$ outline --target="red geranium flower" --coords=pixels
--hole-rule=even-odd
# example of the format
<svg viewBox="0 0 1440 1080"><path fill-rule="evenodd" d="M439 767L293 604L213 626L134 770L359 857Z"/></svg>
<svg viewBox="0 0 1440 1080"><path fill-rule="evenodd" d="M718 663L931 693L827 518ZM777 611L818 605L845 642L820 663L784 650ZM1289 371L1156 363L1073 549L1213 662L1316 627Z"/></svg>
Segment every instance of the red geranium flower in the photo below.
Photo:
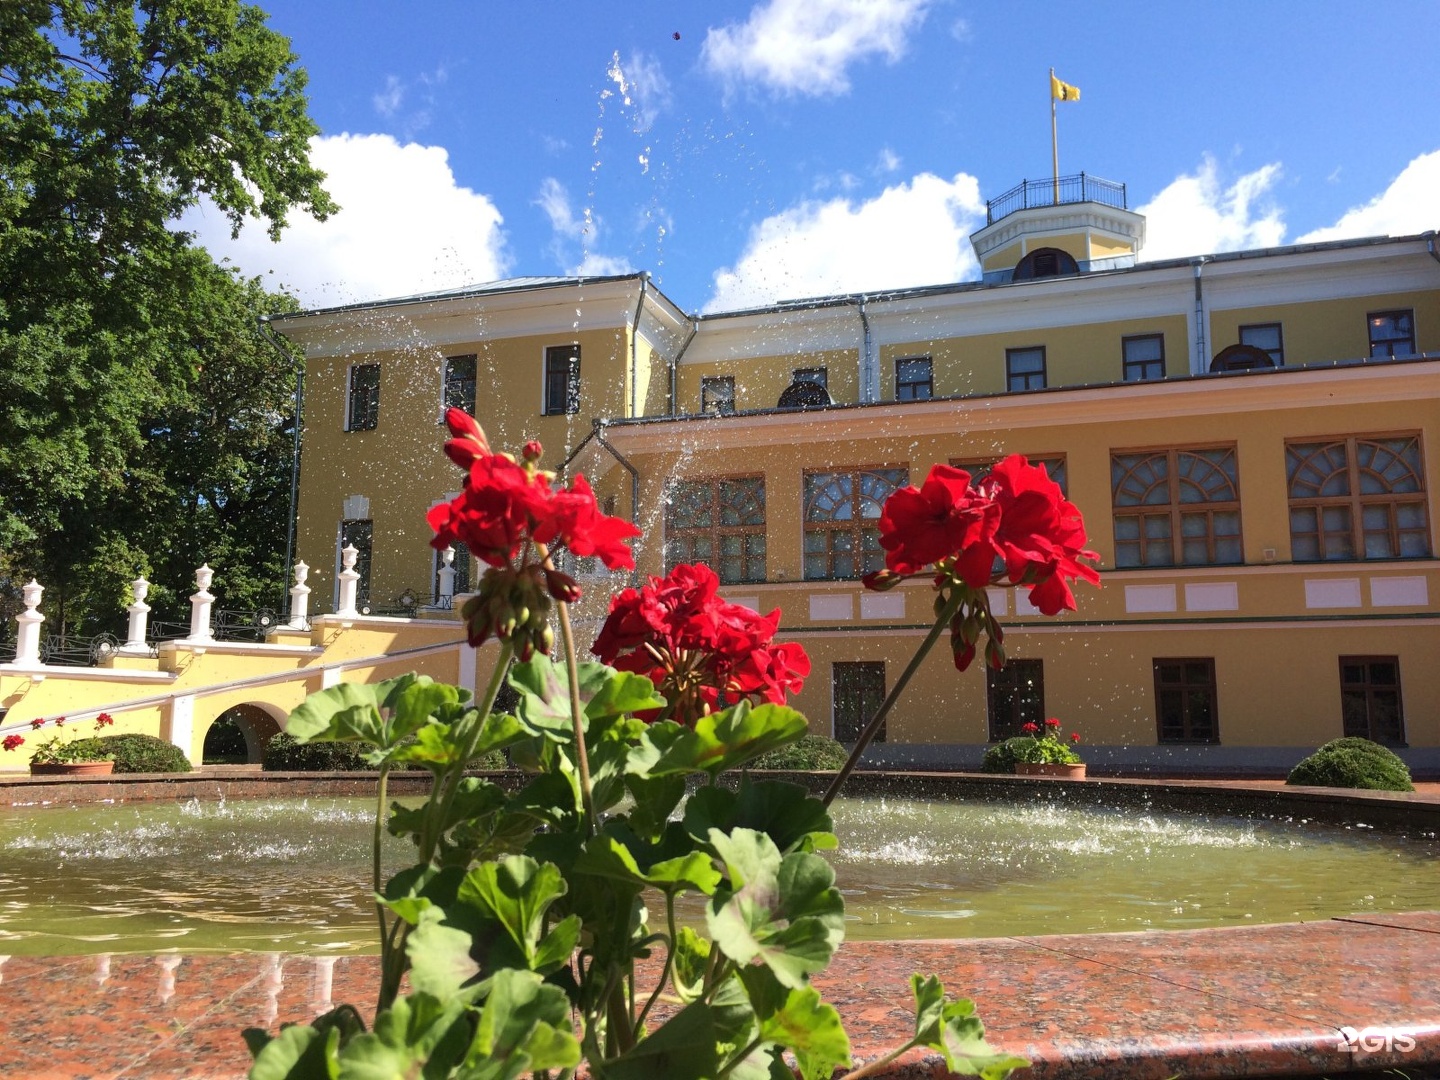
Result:
<svg viewBox="0 0 1440 1080"><path fill-rule="evenodd" d="M999 523L998 511L991 501L970 485L970 473L947 465L935 465L919 490L910 485L895 491L885 503L879 523L881 545L886 551L886 567L899 575L917 573L929 565L955 558L955 575L973 588L981 588L990 582L993 563L990 541Z"/></svg>
<svg viewBox="0 0 1440 1080"><path fill-rule="evenodd" d="M56 727L63 727L66 722L66 718L64 716L60 716L55 719L54 723Z"/></svg>
<svg viewBox="0 0 1440 1080"><path fill-rule="evenodd" d="M113 717L107 712L102 712L96 716L96 729L114 725Z"/></svg>
<svg viewBox="0 0 1440 1080"><path fill-rule="evenodd" d="M17 734L12 734L5 737L0 743L4 750L11 751L24 744L24 738Z"/></svg>
<svg viewBox="0 0 1440 1080"><path fill-rule="evenodd" d="M1028 734L1033 734L1038 733L1040 729L1038 725L1033 722L1027 722L1020 727L1022 731Z"/></svg>
<svg viewBox="0 0 1440 1080"><path fill-rule="evenodd" d="M995 553L1004 560L1006 576L1013 585L1030 585L1029 601L1046 616L1076 608L1068 580L1077 577L1098 585L1099 573L1078 559L1098 560L1098 553L1085 549L1086 535L1079 509L1065 499L1058 484L1050 479L1044 467L1031 465L1023 456L1011 455L996 465L981 486L999 508L999 525L992 536Z"/></svg>
<svg viewBox="0 0 1440 1080"><path fill-rule="evenodd" d="M30 721L31 730L38 730L43 727L46 721L42 718L35 718Z"/></svg>
<svg viewBox="0 0 1440 1080"><path fill-rule="evenodd" d="M1045 727L1059 730L1058 729L1062 726L1060 721L1056 718L1052 717L1045 720Z"/></svg>
<svg viewBox="0 0 1440 1080"><path fill-rule="evenodd" d="M679 564L664 579L651 577L641 589L627 589L612 600L610 613L591 651L604 662L649 678L670 704L664 713L688 724L726 703L745 697L778 704L800 689L810 670L810 660L797 643L771 643L779 623L779 609L764 617L747 608L724 601L718 594L718 578L708 566Z"/></svg>
<svg viewBox="0 0 1440 1080"><path fill-rule="evenodd" d="M1072 732L1070 736L1070 741L1073 743L1079 743L1081 740L1081 735L1077 732Z"/></svg>

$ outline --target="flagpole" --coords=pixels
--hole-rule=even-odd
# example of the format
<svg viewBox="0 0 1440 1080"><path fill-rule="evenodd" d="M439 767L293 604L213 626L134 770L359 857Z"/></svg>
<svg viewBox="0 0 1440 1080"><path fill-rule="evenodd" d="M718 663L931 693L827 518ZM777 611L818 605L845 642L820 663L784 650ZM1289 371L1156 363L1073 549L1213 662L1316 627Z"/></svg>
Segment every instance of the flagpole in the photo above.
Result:
<svg viewBox="0 0 1440 1080"><path fill-rule="evenodd" d="M1054 70L1052 66L1049 71L1050 77L1050 100L1052 127L1052 151L1053 199L1055 206L1060 203L1058 161L1058 134L1056 118L1056 102L1054 90Z"/></svg>

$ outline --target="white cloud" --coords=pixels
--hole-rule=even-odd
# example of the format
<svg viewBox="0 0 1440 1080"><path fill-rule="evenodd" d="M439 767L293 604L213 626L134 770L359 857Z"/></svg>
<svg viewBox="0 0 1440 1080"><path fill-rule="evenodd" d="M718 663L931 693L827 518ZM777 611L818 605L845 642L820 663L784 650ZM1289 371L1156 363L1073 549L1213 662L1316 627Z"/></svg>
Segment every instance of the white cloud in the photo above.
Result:
<svg viewBox="0 0 1440 1080"><path fill-rule="evenodd" d="M578 216L572 208L568 191L556 178L550 177L544 179L535 202L549 218L553 234L549 250L568 276L604 276L630 273L634 270L624 257L604 255L590 250L599 234L601 223L588 207Z"/></svg>
<svg viewBox="0 0 1440 1080"><path fill-rule="evenodd" d="M725 267L714 274L715 290L705 310L732 310L796 298L948 282L978 277L978 267L967 237L983 223L984 205L976 178L960 172L951 181L924 172L862 203L840 198L823 202L807 200L766 219L752 229L745 248L733 267Z"/></svg>
<svg viewBox="0 0 1440 1080"><path fill-rule="evenodd" d="M388 118L393 116L399 109L404 100L405 88L401 80L396 75L386 75L386 86L384 90L372 96L372 102L375 109L380 115Z"/></svg>
<svg viewBox="0 0 1440 1080"><path fill-rule="evenodd" d="M878 54L893 63L904 54L907 35L923 21L930 0L773 0L752 9L746 22L709 29L702 51L702 63L729 86L756 84L781 94L836 95L849 91L848 66L865 57Z"/></svg>
<svg viewBox="0 0 1440 1080"><path fill-rule="evenodd" d="M901 159L890 147L883 147L878 155L877 166L881 173L894 173L900 168Z"/></svg>
<svg viewBox="0 0 1440 1080"><path fill-rule="evenodd" d="M1231 186L1222 189L1215 160L1207 155L1195 174L1182 175L1136 211L1146 217L1146 241L1139 257L1145 261L1279 245L1286 231L1281 212L1270 195L1282 172L1279 163L1272 163L1238 178Z"/></svg>
<svg viewBox="0 0 1440 1080"><path fill-rule="evenodd" d="M457 184L444 147L400 144L388 135L339 135L312 139L311 161L328 175L324 185L342 209L323 223L296 211L279 242L270 242L263 226L251 221L233 241L227 219L210 204L195 208L183 215L177 227L192 232L215 257L228 259L249 275L271 275L274 287L287 287L310 308L459 287L503 277L508 263L501 214L489 197Z"/></svg>
<svg viewBox="0 0 1440 1080"><path fill-rule="evenodd" d="M649 131L660 113L671 105L673 98L670 84L658 59L643 52L633 53L623 64L617 51L607 74L616 85L624 107L630 111L632 127L636 134L643 134Z"/></svg>
<svg viewBox="0 0 1440 1080"><path fill-rule="evenodd" d="M1435 196L1440 190L1440 149L1413 159L1382 193L1363 206L1353 208L1343 215L1335 225L1314 230L1298 238L1301 243L1383 235L1399 236L1423 232L1440 226L1440 204Z"/></svg>

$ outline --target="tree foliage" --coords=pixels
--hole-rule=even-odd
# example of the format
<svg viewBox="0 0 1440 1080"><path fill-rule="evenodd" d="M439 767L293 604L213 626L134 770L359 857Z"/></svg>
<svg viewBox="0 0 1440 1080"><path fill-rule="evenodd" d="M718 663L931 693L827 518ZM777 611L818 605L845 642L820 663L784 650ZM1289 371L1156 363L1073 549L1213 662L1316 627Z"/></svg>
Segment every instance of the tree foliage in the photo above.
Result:
<svg viewBox="0 0 1440 1080"><path fill-rule="evenodd" d="M157 582L151 601L163 615L203 558L215 565L221 602L235 607L279 602L283 573L292 401L289 362L258 335L256 317L290 305L216 262L173 224L180 213L204 197L238 227L248 215L263 218L275 236L294 209L324 217L334 209L307 157L314 126L306 111L305 75L285 38L266 27L263 11L235 0L11 0L0 6L0 584L35 575L46 585L47 630L89 633L112 625L126 598L125 584L140 572Z"/></svg>

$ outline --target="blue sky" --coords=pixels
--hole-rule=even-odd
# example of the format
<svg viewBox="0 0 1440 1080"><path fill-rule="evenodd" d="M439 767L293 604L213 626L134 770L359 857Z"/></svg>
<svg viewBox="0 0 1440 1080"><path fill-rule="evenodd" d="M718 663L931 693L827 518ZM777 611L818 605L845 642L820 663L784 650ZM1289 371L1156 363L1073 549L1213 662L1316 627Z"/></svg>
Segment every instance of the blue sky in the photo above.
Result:
<svg viewBox="0 0 1440 1080"><path fill-rule="evenodd" d="M1425 0L1374 3L1282 2L982 4L958 0L770 0L687 4L600 0L517 3L260 0L274 28L289 36L310 77L311 112L323 132L313 150L343 211L324 226L298 217L278 245L253 228L232 242L219 216L200 209L183 220L216 253L319 306L460 286L515 275L650 271L661 288L686 311L726 309L836 292L977 278L967 236L984 223L984 200L1051 170L1047 69L1082 89L1081 101L1059 105L1060 167L1127 183L1131 208L1147 213L1146 259L1347 236L1412 233L1440 227L1440 85L1424 56L1440 35L1440 4Z"/></svg>

